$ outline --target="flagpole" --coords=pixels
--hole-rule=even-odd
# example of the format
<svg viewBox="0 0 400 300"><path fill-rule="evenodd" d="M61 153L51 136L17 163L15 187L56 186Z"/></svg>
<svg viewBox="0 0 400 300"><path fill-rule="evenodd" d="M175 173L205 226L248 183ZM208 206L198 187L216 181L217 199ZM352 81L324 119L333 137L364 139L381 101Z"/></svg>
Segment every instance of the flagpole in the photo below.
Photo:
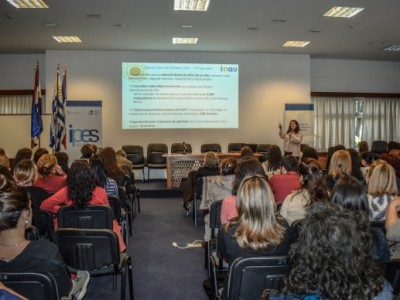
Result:
<svg viewBox="0 0 400 300"><path fill-rule="evenodd" d="M41 135L39 135L38 138L38 147L41 148ZM39 73L39 63L37 60L37 69ZM42 112L40 112L40 115L42 115ZM40 91L39 91L40 93L42 92ZM40 83L39 86L40 88Z"/></svg>

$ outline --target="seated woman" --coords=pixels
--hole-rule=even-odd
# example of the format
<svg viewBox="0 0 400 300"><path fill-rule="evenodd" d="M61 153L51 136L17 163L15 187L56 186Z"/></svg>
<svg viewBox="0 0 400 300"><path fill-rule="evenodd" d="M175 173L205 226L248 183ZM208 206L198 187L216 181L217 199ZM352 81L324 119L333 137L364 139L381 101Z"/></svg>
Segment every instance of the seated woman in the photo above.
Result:
<svg viewBox="0 0 400 300"><path fill-rule="evenodd" d="M392 289L389 283L385 281L380 271L373 261L372 254L372 242L373 238L370 232L364 230L369 227L368 218L363 214L356 217L354 212L329 203L314 203L303 222L298 242L292 245L290 251L290 261L291 269L286 282L285 293L273 292L269 294L269 300L318 299L363 299L386 300L392 299Z"/></svg>
<svg viewBox="0 0 400 300"><path fill-rule="evenodd" d="M273 145L269 148L268 153L268 159L262 163L265 173L268 177L269 178L274 175L277 174L281 174L280 169L282 161L282 153L280 148L276 145Z"/></svg>
<svg viewBox="0 0 400 300"><path fill-rule="evenodd" d="M344 176L336 182L335 186L332 192L331 198L331 202L336 204L346 209L353 211L357 214L363 214L367 216L369 212L367 198L364 188L360 183L358 179L351 176ZM374 237L373 244L374 245L372 254L374 260L386 260L390 259L390 253L388 243L386 239L385 234L380 228L375 228L371 228Z"/></svg>
<svg viewBox="0 0 400 300"><path fill-rule="evenodd" d="M258 175L266 177L264 170L259 160L253 157L245 157L239 160L238 165L235 172L235 177L233 182L232 191L232 195L225 197L222 202L220 220L221 218L221 224L225 224L231 219L238 216L237 203L237 199L236 194L239 187L243 179L247 176Z"/></svg>
<svg viewBox="0 0 400 300"><path fill-rule="evenodd" d="M197 171L193 171L189 172L187 181L183 185L182 189L183 205L184 209L188 211L190 210L190 204L193 197L193 188L195 184L197 179L202 177L220 175L221 171L219 167L219 161L217 153L210 151L205 154L203 166L200 167Z"/></svg>
<svg viewBox="0 0 400 300"><path fill-rule="evenodd" d="M31 226L32 216L29 197L25 191L8 180L2 175L0 175L0 270L3 272L37 272L50 273L55 278L60 296L70 296L74 295L77 299L82 299L85 295L90 276L88 272L79 270L76 280L71 281L70 277L57 247L45 239L41 239L36 241L30 241L25 239L25 229Z"/></svg>
<svg viewBox="0 0 400 300"><path fill-rule="evenodd" d="M119 197L118 186L115 180L111 178L107 177L103 161L101 157L101 156L94 155L94 156L89 159L89 164L94 176L96 180L96 184L106 190L107 195L118 197Z"/></svg>
<svg viewBox="0 0 400 300"><path fill-rule="evenodd" d="M400 245L398 242L400 242L400 219L398 214L400 211L400 197L395 197L390 203L387 210L387 215L385 221L386 236L388 240L392 242L396 242L393 246L392 258L396 259L400 258Z"/></svg>
<svg viewBox="0 0 400 300"><path fill-rule="evenodd" d="M236 258L241 257L280 255L287 255L289 248L289 230L287 222L281 217L276 214L276 205L270 188L265 177L254 175L245 177L238 188L237 195L238 216L232 219L220 230L218 238L218 247L222 256L230 265Z"/></svg>
<svg viewBox="0 0 400 300"><path fill-rule="evenodd" d="M34 216L33 221L34 224L38 229L40 233L45 232L46 228L46 224L43 223L40 217L39 212L41 203L51 195L41 187L33 186L33 182L34 183L38 177L38 173L37 168L35 164L32 160L28 159L22 159L14 168L14 177L16 184L24 189L29 195L32 202L33 216Z"/></svg>
<svg viewBox="0 0 400 300"><path fill-rule="evenodd" d="M314 203L320 201L329 201L329 196L328 189L325 182L325 177L317 160L309 158L302 162L298 166L298 174L300 178L301 185L300 189L295 190L285 198L280 209L280 213L290 225L296 220L302 219L304 218L309 207Z"/></svg>
<svg viewBox="0 0 400 300"><path fill-rule="evenodd" d="M57 214L61 206L66 205L73 205L79 209L88 205L102 205L109 206L108 197L106 192L103 188L96 186L96 181L87 163L83 161L79 160L74 162L71 166L68 178L67 179L67 186L63 188L40 204L40 209L49 211L54 214ZM121 252L125 251L126 247L123 241L120 227L116 220L113 220L113 231L117 234Z"/></svg>
<svg viewBox="0 0 400 300"><path fill-rule="evenodd" d="M45 189L48 193L52 194L56 192L65 187L67 178L66 174L62 170L62 169L58 164L57 160L55 156L51 154L43 154L39 159L37 163L38 173L39 171L39 177L33 185Z"/></svg>
<svg viewBox="0 0 400 300"><path fill-rule="evenodd" d="M396 181L396 176L393 167L384 161L375 166L371 166L368 173L368 201L371 221L381 221L385 220L387 207L392 200L398 193Z"/></svg>
<svg viewBox="0 0 400 300"><path fill-rule="evenodd" d="M326 183L330 191L332 190L334 186L337 179L342 176L347 175L351 175L352 173L352 163L350 154L348 151L341 149L342 150L338 150L333 153L329 167L329 171L327 176L326 179Z"/></svg>

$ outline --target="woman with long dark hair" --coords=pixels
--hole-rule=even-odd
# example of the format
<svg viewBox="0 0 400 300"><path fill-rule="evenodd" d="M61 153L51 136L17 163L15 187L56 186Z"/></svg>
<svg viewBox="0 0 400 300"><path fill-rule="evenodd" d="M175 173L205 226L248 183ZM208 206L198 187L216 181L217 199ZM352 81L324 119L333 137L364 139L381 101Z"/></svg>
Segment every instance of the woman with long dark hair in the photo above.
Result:
<svg viewBox="0 0 400 300"><path fill-rule="evenodd" d="M40 208L49 211L54 214L57 214L62 205L72 205L79 209L89 205L102 205L109 206L107 193L104 189L96 185L96 180L91 171L89 166L86 162L77 160L71 166L69 175L67 179L67 186L62 189L47 199L42 202ZM123 241L121 233L121 229L117 222L113 219L113 229L118 237L121 251L124 251L126 247Z"/></svg>

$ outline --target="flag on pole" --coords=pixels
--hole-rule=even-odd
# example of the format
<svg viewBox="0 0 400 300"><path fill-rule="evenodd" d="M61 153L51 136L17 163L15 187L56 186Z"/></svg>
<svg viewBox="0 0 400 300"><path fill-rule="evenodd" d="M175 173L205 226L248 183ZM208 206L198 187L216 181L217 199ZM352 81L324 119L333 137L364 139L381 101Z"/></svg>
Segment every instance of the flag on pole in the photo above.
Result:
<svg viewBox="0 0 400 300"><path fill-rule="evenodd" d="M63 77L62 86L62 98L63 108L64 116L63 114L64 120L64 124L66 124L66 116L65 112L67 96L67 69L68 68L64 67ZM65 150L67 148L66 144L67 140L66 137L66 133L67 131L65 127L67 125L64 125L64 129L63 134L61 138L61 143L64 147Z"/></svg>
<svg viewBox="0 0 400 300"><path fill-rule="evenodd" d="M60 68L58 64L57 69L57 74L55 86L53 94L52 109L52 114L50 128L50 147L53 148L53 152L57 153L61 151L61 143L66 149L66 144L62 144L67 142L66 141L65 115L64 105L65 99L63 99L62 88L60 80Z"/></svg>
<svg viewBox="0 0 400 300"><path fill-rule="evenodd" d="M40 146L40 136L43 130L42 115L42 100L40 83L39 74L39 66L38 61L35 72L34 88L32 100L31 119L31 149L38 145Z"/></svg>

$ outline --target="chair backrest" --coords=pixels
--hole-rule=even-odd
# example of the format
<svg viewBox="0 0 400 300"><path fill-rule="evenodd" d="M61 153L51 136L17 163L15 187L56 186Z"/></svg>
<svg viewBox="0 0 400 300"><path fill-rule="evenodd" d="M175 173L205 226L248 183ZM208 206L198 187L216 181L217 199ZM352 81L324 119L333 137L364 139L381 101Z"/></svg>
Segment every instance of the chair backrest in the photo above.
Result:
<svg viewBox="0 0 400 300"><path fill-rule="evenodd" d="M270 257L240 257L234 260L231 266L227 287L227 299L232 300L246 300L259 299L264 289L274 289L279 290L283 288L284 284L284 279L287 275L289 271L288 256L272 256Z"/></svg>
<svg viewBox="0 0 400 300"><path fill-rule="evenodd" d="M203 191L203 185L204 181L203 177L200 177L196 179L194 183L194 187L193 192L194 190L194 196L200 197L202 195Z"/></svg>
<svg viewBox="0 0 400 300"><path fill-rule="evenodd" d="M99 206L93 205L95 206L87 206L83 208L76 208L73 206L67 206L61 207L58 213L58 228L75 228L98 229L113 229L112 219L113 221L113 215L112 208L108 206L98 205Z"/></svg>
<svg viewBox="0 0 400 300"><path fill-rule="evenodd" d="M181 153L192 153L192 149L191 144L185 143L186 144L180 143L173 143L171 146L171 153L176 153L174 154Z"/></svg>
<svg viewBox="0 0 400 300"><path fill-rule="evenodd" d="M263 155L258 159L262 162L266 161L269 157L268 155L269 151L270 147L271 149L272 144L257 144L256 151L258 153Z"/></svg>
<svg viewBox="0 0 400 300"><path fill-rule="evenodd" d="M42 237L49 238L53 232L54 230L54 225L53 218L50 212L49 211L39 210L37 214L35 215L35 219L33 223L39 231L39 235ZM39 219L40 217L40 220L36 220Z"/></svg>
<svg viewBox="0 0 400 300"><path fill-rule="evenodd" d="M290 242L291 244L295 243L298 239L302 226L303 219L301 219L293 221L290 227Z"/></svg>
<svg viewBox="0 0 400 300"><path fill-rule="evenodd" d="M228 152L232 153L233 152L240 152L242 147L246 144L244 143L229 143L228 146Z"/></svg>
<svg viewBox="0 0 400 300"><path fill-rule="evenodd" d="M396 296L400 294L400 259L391 259L391 260L380 262L376 262L376 264L382 268L384 276L385 279L389 282L393 289L393 295L397 295Z"/></svg>
<svg viewBox="0 0 400 300"><path fill-rule="evenodd" d="M212 143L210 144L202 144L201 147L201 152L203 153L211 151L219 153L221 152L221 148L220 144L216 143Z"/></svg>
<svg viewBox="0 0 400 300"><path fill-rule="evenodd" d="M373 141L371 145L371 152L372 152L376 154L380 154L385 153L387 152L387 148L388 144L386 141L382 141L378 140L380 141Z"/></svg>
<svg viewBox="0 0 400 300"><path fill-rule="evenodd" d="M372 228L377 228L381 230L382 230L383 233L386 234L385 221L371 221L370 223Z"/></svg>
<svg viewBox="0 0 400 300"><path fill-rule="evenodd" d="M69 270L74 273L79 270L86 270L90 272L97 272L100 274L102 268L113 266L118 266L120 259L120 250L118 240L116 235L112 230L106 229L82 229L67 228L63 229L57 229L53 235L53 241L57 246Z"/></svg>
<svg viewBox="0 0 400 300"><path fill-rule="evenodd" d="M33 225L25 229L25 237L26 239L32 241L41 239L40 238L40 234L37 228Z"/></svg>
<svg viewBox="0 0 400 300"><path fill-rule="evenodd" d="M220 217L221 213L221 209L223 200L217 200L212 203L210 207L210 222L211 234L211 238L215 238L215 229L219 228L221 225L221 221Z"/></svg>
<svg viewBox="0 0 400 300"><path fill-rule="evenodd" d="M122 145L122 150L124 150L127 155L127 159L129 159L132 163L134 165L143 164L144 162L144 154L143 147L139 145L124 145L123 147Z"/></svg>
<svg viewBox="0 0 400 300"><path fill-rule="evenodd" d="M160 143L152 143L148 145L147 150L147 163L166 163L166 158L161 155L168 153L168 147L166 144Z"/></svg>
<svg viewBox="0 0 400 300"><path fill-rule="evenodd" d="M18 273L4 273L0 272L0 281L5 285L28 299L33 300L58 300L59 298L57 286L56 282L54 278L51 274L47 273L22 272Z"/></svg>

